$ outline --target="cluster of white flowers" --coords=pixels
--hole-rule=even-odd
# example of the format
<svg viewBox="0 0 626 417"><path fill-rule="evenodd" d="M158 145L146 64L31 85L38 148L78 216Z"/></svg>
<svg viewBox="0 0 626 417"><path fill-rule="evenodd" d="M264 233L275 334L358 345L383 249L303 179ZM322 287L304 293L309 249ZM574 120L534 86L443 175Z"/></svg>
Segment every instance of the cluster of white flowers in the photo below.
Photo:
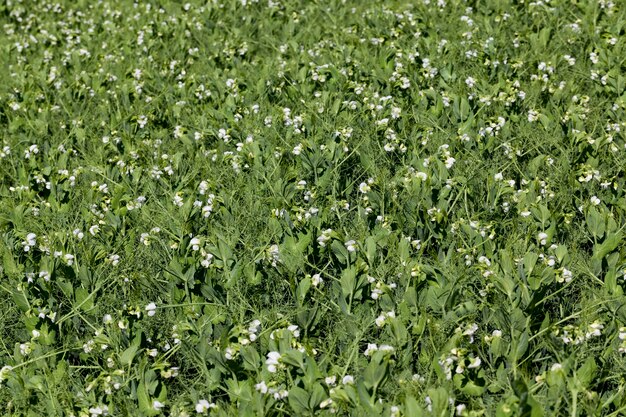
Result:
<svg viewBox="0 0 626 417"><path fill-rule="evenodd" d="M270 262L273 267L276 267L279 262L281 261L280 254L279 246L275 244L272 244L268 250L268 258Z"/></svg>
<svg viewBox="0 0 626 417"><path fill-rule="evenodd" d="M567 283L571 282L573 275L571 271L564 267L563 267L559 269L560 274L557 274L556 279L557 282L562 283L564 282Z"/></svg>
<svg viewBox="0 0 626 417"><path fill-rule="evenodd" d="M157 306L156 305L154 302L152 302L147 305L146 304L145 310L147 313L147 315L151 317L155 315L156 313Z"/></svg>
<svg viewBox="0 0 626 417"><path fill-rule="evenodd" d="M109 415L109 409L107 405L97 405L97 406L89 408L90 417L106 416Z"/></svg>
<svg viewBox="0 0 626 417"><path fill-rule="evenodd" d="M26 237L25 241L22 242L23 249L25 252L29 252L31 248L32 248L36 245L36 241L37 235L34 233L28 233Z"/></svg>
<svg viewBox="0 0 626 417"><path fill-rule="evenodd" d="M214 409L218 407L213 403L205 399L201 399L196 403L195 407L195 411L199 414L206 414L210 409Z"/></svg>
<svg viewBox="0 0 626 417"><path fill-rule="evenodd" d="M190 240L189 245L193 251L197 251L199 250L202 243L202 241L201 239L197 237L194 237Z"/></svg>
<svg viewBox="0 0 626 417"><path fill-rule="evenodd" d="M467 369L479 368L482 362L480 357L469 354L466 349L458 348L451 348L449 355L443 355L438 362L445 374L448 380L452 379L452 372L454 368L454 373L459 374L463 373Z"/></svg>
<svg viewBox="0 0 626 417"><path fill-rule="evenodd" d="M331 240L332 229L329 228L322 231L322 233L317 239L318 244L322 247L326 246L326 243Z"/></svg>
<svg viewBox="0 0 626 417"><path fill-rule="evenodd" d="M268 388L267 393L268 394L272 396L276 400L282 400L288 397L289 393L286 389L285 389L281 387L279 388Z"/></svg>
<svg viewBox="0 0 626 417"><path fill-rule="evenodd" d="M366 356L370 356L374 354L375 352L380 351L387 353L392 353L396 350L395 349L392 345L383 344L379 346L377 344L373 343L368 343L366 350L364 351L364 355Z"/></svg>
<svg viewBox="0 0 626 417"><path fill-rule="evenodd" d="M160 232L160 228L159 227L155 227L151 229L150 233L141 233L140 238L140 243L144 244L145 246L149 246L151 243L151 238L156 235Z"/></svg>
<svg viewBox="0 0 626 417"><path fill-rule="evenodd" d="M267 358L265 362L267 368L270 373L275 373L281 364L280 360L282 356L279 352L275 351L274 351L267 353Z"/></svg>
<svg viewBox="0 0 626 417"><path fill-rule="evenodd" d="M377 327L381 327L385 325L385 324L389 322L389 319L395 318L396 316L394 311L390 311L381 314L376 318L375 323Z"/></svg>
<svg viewBox="0 0 626 417"><path fill-rule="evenodd" d="M345 242L345 246L348 251L353 253L356 252L358 248L355 240L349 240Z"/></svg>
<svg viewBox="0 0 626 417"><path fill-rule="evenodd" d="M565 344L571 344L578 345L592 338L601 336L604 326L600 321L596 320L585 327L579 327L572 325L568 325L561 329L554 330L553 334L560 339Z"/></svg>
<svg viewBox="0 0 626 417"><path fill-rule="evenodd" d="M260 331L261 325L260 320L256 319L251 322L247 329L243 332L244 334L239 337L239 343L242 345L247 345L257 340L258 336L258 332Z"/></svg>

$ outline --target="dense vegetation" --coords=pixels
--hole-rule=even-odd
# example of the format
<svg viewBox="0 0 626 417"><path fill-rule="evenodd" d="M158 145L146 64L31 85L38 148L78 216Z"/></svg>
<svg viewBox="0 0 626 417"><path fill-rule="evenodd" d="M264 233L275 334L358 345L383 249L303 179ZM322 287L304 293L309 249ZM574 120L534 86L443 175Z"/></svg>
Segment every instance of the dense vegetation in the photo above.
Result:
<svg viewBox="0 0 626 417"><path fill-rule="evenodd" d="M0 414L8 416L74 416L311 415L458 416L625 415L626 408L625 188L626 6L606 0L461 0L377 1L216 0L183 4L171 1L6 1L0 5L0 295Z"/></svg>

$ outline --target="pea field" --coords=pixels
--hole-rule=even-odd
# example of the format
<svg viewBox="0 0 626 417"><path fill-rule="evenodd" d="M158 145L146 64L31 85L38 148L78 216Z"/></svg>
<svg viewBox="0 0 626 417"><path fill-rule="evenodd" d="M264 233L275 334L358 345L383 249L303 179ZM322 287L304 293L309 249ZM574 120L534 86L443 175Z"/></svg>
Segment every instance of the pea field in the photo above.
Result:
<svg viewBox="0 0 626 417"><path fill-rule="evenodd" d="M626 2L614 0L192 0L4 0L0 8L0 415L9 417L240 416L474 416L625 416L626 408Z"/></svg>

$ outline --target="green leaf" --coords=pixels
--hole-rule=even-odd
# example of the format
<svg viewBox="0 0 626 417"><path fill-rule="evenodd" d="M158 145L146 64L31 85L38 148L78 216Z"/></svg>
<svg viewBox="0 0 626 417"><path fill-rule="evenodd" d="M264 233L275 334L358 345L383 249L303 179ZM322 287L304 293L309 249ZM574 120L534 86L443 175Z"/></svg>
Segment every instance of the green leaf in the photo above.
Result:
<svg viewBox="0 0 626 417"><path fill-rule="evenodd" d="M428 396L430 397L432 405L432 415L435 416L442 417L448 415L448 403L449 395L445 388L440 387L438 388L431 388L427 390Z"/></svg>
<svg viewBox="0 0 626 417"><path fill-rule="evenodd" d="M364 383L367 388L375 392L387 375L388 371L388 364L386 360L385 361L382 355L382 352L376 352L373 356L371 361L363 373Z"/></svg>
<svg viewBox="0 0 626 417"><path fill-rule="evenodd" d="M286 364L296 367L302 370L305 370L304 363L304 354L298 350L292 349L282 354L281 361Z"/></svg>
<svg viewBox="0 0 626 417"><path fill-rule="evenodd" d="M76 297L74 308L79 309L86 311L90 310L94 307L94 303L93 296L84 288L80 287L75 289L75 299Z"/></svg>
<svg viewBox="0 0 626 417"><path fill-rule="evenodd" d="M567 255L568 255L568 250L566 246L564 245L559 245L555 251L555 254L559 263L561 263L565 260Z"/></svg>
<svg viewBox="0 0 626 417"><path fill-rule="evenodd" d="M586 221L587 227L589 231L594 237L599 238L603 238L605 231L605 221L604 216L601 215L596 208L592 206L589 209L586 216Z"/></svg>
<svg viewBox="0 0 626 417"><path fill-rule="evenodd" d="M485 391L485 387L477 385L474 381L470 380L466 380L468 381L463 385L460 388L463 393L472 396L478 396L482 395ZM455 377L460 376L458 373Z"/></svg>
<svg viewBox="0 0 626 417"><path fill-rule="evenodd" d="M12 290L11 293L12 294L12 298L15 303L22 312L26 312L30 309L30 305L26 296L24 292L22 291L16 290Z"/></svg>
<svg viewBox="0 0 626 417"><path fill-rule="evenodd" d="M424 411L419 405L417 400L413 396L409 395L405 397L405 416L420 417L424 416Z"/></svg>
<svg viewBox="0 0 626 417"><path fill-rule="evenodd" d="M355 289L356 285L356 271L354 267L350 267L343 270L342 272L340 281L342 290L342 294L344 298L350 297Z"/></svg>
<svg viewBox="0 0 626 417"><path fill-rule="evenodd" d="M312 282L310 277L305 277L299 283L296 291L298 304L301 305L305 299L308 292L311 286Z"/></svg>
<svg viewBox="0 0 626 417"><path fill-rule="evenodd" d="M605 256L617 248L617 247L621 242L623 235L622 231L613 234L609 234L602 243L598 245L594 245L594 247L592 259L598 260L602 260Z"/></svg>
<svg viewBox="0 0 626 417"><path fill-rule="evenodd" d="M517 362L524 355L528 348L529 338L528 331L524 331L520 336L515 345L514 353L513 362Z"/></svg>
<svg viewBox="0 0 626 417"><path fill-rule="evenodd" d="M240 354L243 359L243 364L245 369L252 371L256 371L260 369L261 365L260 363L261 359L259 354L256 349L251 346L243 346L240 351Z"/></svg>
<svg viewBox="0 0 626 417"><path fill-rule="evenodd" d="M309 406L310 396L308 392L303 389L298 387L293 387L289 392L288 399L289 403L292 408L298 415L302 415L309 411Z"/></svg>
<svg viewBox="0 0 626 417"><path fill-rule="evenodd" d="M365 243L365 249L366 257L370 266L373 266L377 251L377 246L375 238L372 236L370 236L366 238Z"/></svg>
<svg viewBox="0 0 626 417"><path fill-rule="evenodd" d="M596 363L593 357L589 357L584 363L576 372L576 378L579 384L582 389L587 389L594 378L597 367Z"/></svg>
<svg viewBox="0 0 626 417"><path fill-rule="evenodd" d="M538 255L533 252L529 252L527 253L526 253L523 259L524 270L527 278L531 276L532 272L533 271L538 259Z"/></svg>
<svg viewBox="0 0 626 417"><path fill-rule="evenodd" d="M349 258L349 254L347 250L343 244L336 240L334 240L331 244L331 248L333 252L339 261L341 263L345 265L347 262Z"/></svg>
<svg viewBox="0 0 626 417"><path fill-rule="evenodd" d="M318 407L321 402L328 397L324 389L321 384L317 383L310 389L311 393L309 401L309 409L313 410Z"/></svg>
<svg viewBox="0 0 626 417"><path fill-rule="evenodd" d="M130 365L135 357L140 348L142 334L140 333L135 336L131 345L121 354L119 359L121 364L126 365Z"/></svg>

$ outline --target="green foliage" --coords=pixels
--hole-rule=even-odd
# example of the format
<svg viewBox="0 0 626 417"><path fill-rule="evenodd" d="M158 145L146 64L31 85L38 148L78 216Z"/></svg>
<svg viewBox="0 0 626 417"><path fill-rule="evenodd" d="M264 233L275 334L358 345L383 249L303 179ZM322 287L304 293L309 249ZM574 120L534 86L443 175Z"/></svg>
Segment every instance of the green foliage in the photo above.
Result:
<svg viewBox="0 0 626 417"><path fill-rule="evenodd" d="M0 406L6 416L298 415L475 416L623 415L626 411L626 323L624 230L626 225L626 85L624 74L626 8L620 2L564 0L524 1L267 1L113 2L13 0L0 4L0 63L0 322Z"/></svg>

